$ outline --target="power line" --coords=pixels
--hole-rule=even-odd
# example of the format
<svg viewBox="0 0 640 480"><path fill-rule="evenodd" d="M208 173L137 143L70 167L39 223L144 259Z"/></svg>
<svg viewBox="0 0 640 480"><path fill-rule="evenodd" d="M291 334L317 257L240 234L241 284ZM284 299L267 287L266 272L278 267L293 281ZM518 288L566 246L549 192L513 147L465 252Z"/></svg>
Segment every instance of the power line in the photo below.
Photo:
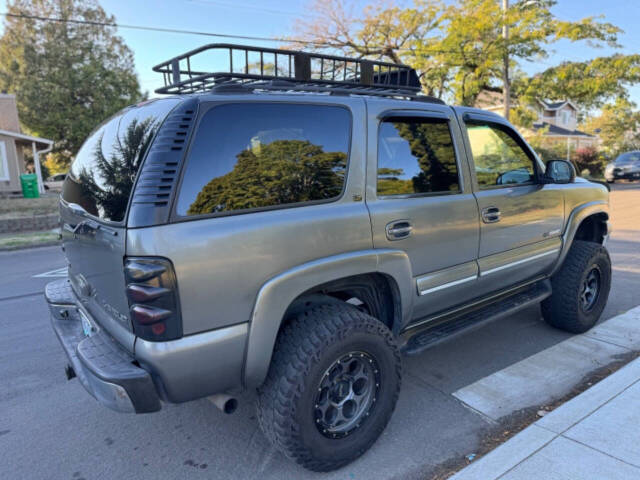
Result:
<svg viewBox="0 0 640 480"><path fill-rule="evenodd" d="M23 14L17 14L6 12L0 12L0 16L15 18L21 18L42 21L98 26L144 31L179 34L194 35L218 38L225 38L241 40L249 40L279 43L293 43L311 45L322 48L331 48L338 49L343 47L329 42L321 42L309 40L290 38L282 38L229 34L183 29L127 24L105 22L75 19L69 19L57 17L47 17L35 15ZM455 54L462 55L461 50L442 50L430 49L428 48L416 49L429 55L446 54ZM403 48L396 48L395 51L402 52L415 52L415 49ZM388 47L383 46L378 46L370 45L366 48L383 50Z"/></svg>
<svg viewBox="0 0 640 480"><path fill-rule="evenodd" d="M155 32L195 35L219 38L229 38L243 40L252 40L279 43L294 43L311 45L323 48L340 48L340 46L325 42L320 42L309 40L290 38L280 38L219 33L182 29L115 23L75 19L68 19L57 17L47 17L35 15L23 14L16 14L5 12L0 12L0 16L29 19L33 20L75 24L80 25L87 25ZM445 53L460 53L456 51L443 51L429 50L430 54ZM367 46L371 49L378 49L382 50L388 47L380 46ZM397 51L411 52L413 49L402 48L398 48Z"/></svg>
<svg viewBox="0 0 640 480"><path fill-rule="evenodd" d="M286 42L303 43L316 43L307 41L292 39L283 39L268 37L228 34L172 28L146 26L95 21L72 19L68 19L56 17L46 17L34 15L22 14L15 14L4 12L0 12L0 16L29 19L41 21L45 21L83 25L101 26L127 29L168 33L184 34L204 36L220 38L230 38L237 39L276 42L282 43ZM324 46L321 43L317 43L318 46Z"/></svg>
<svg viewBox="0 0 640 480"><path fill-rule="evenodd" d="M237 2L231 3L224 2L217 0L188 0L192 3L207 6L217 6L236 9L251 10L257 12L288 16L293 16L298 17L300 16L312 18L312 14L281 10L270 8L266 8L254 5L250 5L235 3Z"/></svg>

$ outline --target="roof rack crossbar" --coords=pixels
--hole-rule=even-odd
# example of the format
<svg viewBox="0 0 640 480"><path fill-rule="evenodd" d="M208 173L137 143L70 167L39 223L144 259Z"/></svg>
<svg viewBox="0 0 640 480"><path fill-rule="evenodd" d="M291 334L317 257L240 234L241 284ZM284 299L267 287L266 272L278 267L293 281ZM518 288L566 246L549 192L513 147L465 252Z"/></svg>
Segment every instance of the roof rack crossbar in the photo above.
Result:
<svg viewBox="0 0 640 480"><path fill-rule="evenodd" d="M328 88L337 86L352 87L391 88L403 92L407 95L419 92L421 88L417 73L409 66L385 62L290 50L246 46L220 43L206 45L173 58L155 66L153 70L163 75L164 86L156 90L157 93L192 93L212 88L221 82L256 80L283 80L307 84L311 83L324 85ZM228 56L228 72L212 71L211 64L224 65L224 56ZM249 60L259 54L259 61L253 63ZM241 65L233 61L236 53L243 54L237 57ZM211 62L213 56L218 56L218 61Z"/></svg>

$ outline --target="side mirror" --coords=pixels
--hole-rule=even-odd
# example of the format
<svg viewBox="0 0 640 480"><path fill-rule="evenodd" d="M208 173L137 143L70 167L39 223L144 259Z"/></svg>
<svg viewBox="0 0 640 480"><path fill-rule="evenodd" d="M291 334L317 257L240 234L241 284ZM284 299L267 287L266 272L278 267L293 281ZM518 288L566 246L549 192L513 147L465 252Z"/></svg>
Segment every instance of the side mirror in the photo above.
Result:
<svg viewBox="0 0 640 480"><path fill-rule="evenodd" d="M576 174L574 167L570 162L563 160L550 160L546 165L546 170L544 176L545 183L562 184L572 183L575 180Z"/></svg>

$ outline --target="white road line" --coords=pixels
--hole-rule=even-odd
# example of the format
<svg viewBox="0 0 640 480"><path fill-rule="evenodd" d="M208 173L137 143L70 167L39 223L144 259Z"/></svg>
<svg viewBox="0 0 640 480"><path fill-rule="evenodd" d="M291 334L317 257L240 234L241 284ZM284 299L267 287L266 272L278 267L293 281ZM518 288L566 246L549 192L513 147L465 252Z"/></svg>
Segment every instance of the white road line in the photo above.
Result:
<svg viewBox="0 0 640 480"><path fill-rule="evenodd" d="M33 278L61 278L66 277L68 273L67 272L68 268L67 267L63 267L58 269L42 273L41 274L33 275Z"/></svg>

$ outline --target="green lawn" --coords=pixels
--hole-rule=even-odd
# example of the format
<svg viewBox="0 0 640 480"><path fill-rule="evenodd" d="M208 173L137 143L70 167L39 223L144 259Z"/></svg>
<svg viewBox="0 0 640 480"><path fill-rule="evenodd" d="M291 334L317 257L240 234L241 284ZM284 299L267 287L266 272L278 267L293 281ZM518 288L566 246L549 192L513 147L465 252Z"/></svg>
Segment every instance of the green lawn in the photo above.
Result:
<svg viewBox="0 0 640 480"><path fill-rule="evenodd" d="M20 217L58 213L58 200L59 196L56 194L47 194L38 198L0 198L0 219L15 218Z"/></svg>
<svg viewBox="0 0 640 480"><path fill-rule="evenodd" d="M22 233L2 234L0 236L0 250L43 245L53 243L58 241L58 233L55 231L45 231L41 232Z"/></svg>

